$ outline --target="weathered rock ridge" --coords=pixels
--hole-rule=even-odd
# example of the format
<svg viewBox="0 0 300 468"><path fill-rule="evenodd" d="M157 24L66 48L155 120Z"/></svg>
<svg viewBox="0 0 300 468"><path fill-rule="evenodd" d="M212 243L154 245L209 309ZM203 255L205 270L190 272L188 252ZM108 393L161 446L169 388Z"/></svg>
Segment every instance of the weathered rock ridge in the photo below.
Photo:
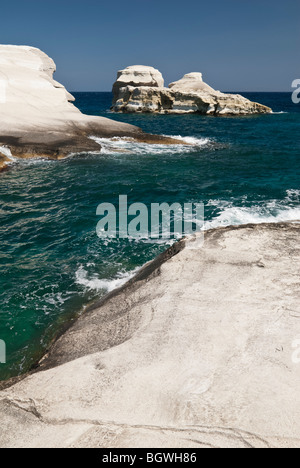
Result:
<svg viewBox="0 0 300 468"><path fill-rule="evenodd" d="M139 66L132 66L118 72L118 77L113 87L113 92L114 96L112 110L119 112L126 112L131 113L135 112L172 113L196 113L216 115L236 115L259 114L271 113L271 109L260 104L252 102L240 95L222 93L215 90L204 82L201 73L191 73L186 75L180 80L170 84L168 88L164 88L162 74L157 70L151 67Z"/></svg>
<svg viewBox="0 0 300 468"><path fill-rule="evenodd" d="M40 364L40 370L0 393L0 447L94 447L113 448L144 447L161 448L224 447L237 448L300 447L300 420L298 416L300 375L295 346L299 341L299 278L300 252L299 245L300 223L283 223L222 228L206 232L204 247L198 250L191 250L189 240L183 240L143 268L134 279L87 310L55 344Z"/></svg>

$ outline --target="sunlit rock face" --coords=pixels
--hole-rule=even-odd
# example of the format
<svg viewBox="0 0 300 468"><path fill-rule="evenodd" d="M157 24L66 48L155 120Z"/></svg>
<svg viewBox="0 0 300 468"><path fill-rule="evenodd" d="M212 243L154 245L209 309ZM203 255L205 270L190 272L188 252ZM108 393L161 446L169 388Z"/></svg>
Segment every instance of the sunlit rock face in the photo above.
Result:
<svg viewBox="0 0 300 468"><path fill-rule="evenodd" d="M122 70L118 71L117 79L113 87L114 100L114 104L119 100L121 95L125 99L124 93L126 94L124 88L131 87L135 88L139 87L164 88L164 80L161 73L156 69L152 67L138 65L135 66L130 66Z"/></svg>
<svg viewBox="0 0 300 468"><path fill-rule="evenodd" d="M229 94L225 94L215 90L203 81L202 73L191 73L184 75L184 77L178 81L171 83L168 88L164 88L164 81L160 72L151 67L133 66L118 72L118 77L113 87L114 96L112 110L119 112L126 112L130 113L137 112L172 113L195 113L219 115L230 115L249 114L270 113L271 109L258 103L254 103L239 95Z"/></svg>
<svg viewBox="0 0 300 468"><path fill-rule="evenodd" d="M29 157L38 156L56 158L63 157L73 152L92 151L100 151L100 145L88 138L92 136L133 136L141 132L136 127L109 119L85 115L73 105L74 98L62 85L53 79L56 66L53 60L40 50L29 46L0 45L0 170L4 168L12 155L19 157Z"/></svg>
<svg viewBox="0 0 300 468"><path fill-rule="evenodd" d="M214 89L205 83L203 81L202 73L188 73L181 79L175 82L171 83L168 87L174 91L197 92L217 93Z"/></svg>
<svg viewBox="0 0 300 468"><path fill-rule="evenodd" d="M81 130L90 124L98 126L116 128L121 129L124 125L108 119L84 115L71 103L76 100L65 88L64 86L53 79L53 75L56 70L56 66L53 60L40 50L32 47L24 46L0 45L0 136L6 134L14 134L17 130L22 132L30 130L37 131L53 130L58 132L68 130Z"/></svg>
<svg viewBox="0 0 300 468"><path fill-rule="evenodd" d="M56 69L54 61L40 50L31 47L19 46L12 46L0 45L0 110L1 132L12 123L25 127L30 127L34 124L40 127L48 120L59 117L59 121L65 116L80 115L80 111L69 102L76 100L67 91L64 86L54 80L53 75Z"/></svg>

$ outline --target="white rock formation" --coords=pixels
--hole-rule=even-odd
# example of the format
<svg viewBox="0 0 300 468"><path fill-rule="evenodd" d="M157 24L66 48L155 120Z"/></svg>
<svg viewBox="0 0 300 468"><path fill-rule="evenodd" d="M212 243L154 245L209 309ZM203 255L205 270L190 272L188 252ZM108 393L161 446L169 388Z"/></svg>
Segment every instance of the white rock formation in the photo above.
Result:
<svg viewBox="0 0 300 468"><path fill-rule="evenodd" d="M8 135L17 131L37 131L41 130L56 131L63 131L75 125L82 130L91 123L105 128L120 129L133 128L108 119L83 115L71 102L75 100L61 84L53 79L53 74L56 69L55 62L39 49L23 46L12 46L0 45L0 124L1 134Z"/></svg>
<svg viewBox="0 0 300 468"><path fill-rule="evenodd" d="M146 112L169 113L195 113L219 115L232 115L266 113L270 113L271 109L265 106L252 102L245 98L239 95L220 93L202 81L202 73L191 73L186 75L180 80L170 84L168 88L164 88L162 82L157 80L155 86L150 84L150 79L138 79L139 71L140 67L132 66L119 73L117 82L113 86L114 97L112 109L117 112ZM130 76L137 79L126 80L129 73L125 70L130 70ZM146 69L154 70L151 67L142 67ZM160 73L155 70L156 77Z"/></svg>
<svg viewBox="0 0 300 468"><path fill-rule="evenodd" d="M53 79L56 66L52 59L38 49L25 46L0 45L0 147L10 148L13 154L22 157L29 157L35 155L54 157L63 156L73 151L88 150L100 150L99 145L88 138L89 135L104 136L133 136L141 131L135 127L105 118L83 115L72 103L74 99L63 86ZM7 160L6 152L0 150L0 169Z"/></svg>
<svg viewBox="0 0 300 468"><path fill-rule="evenodd" d="M139 65L130 66L122 70L118 71L117 80L114 84L113 89L114 96L118 98L119 90L128 86L135 87L160 87L164 88L164 80L162 74L156 69L152 67Z"/></svg>
<svg viewBox="0 0 300 468"><path fill-rule="evenodd" d="M177 81L170 84L169 87L172 91L191 92L205 92L213 94L217 92L211 87L205 83L203 81L202 73L188 73L181 79Z"/></svg>
<svg viewBox="0 0 300 468"><path fill-rule="evenodd" d="M261 447L299 447L300 443L299 284L300 249L299 244L300 224L284 223L223 228L207 232L204 247L198 250L184 249L185 241L174 246L159 259L147 265L133 281L84 313L56 343L41 365L41 370L0 393L0 447L101 447L106 448L147 447L158 448L225 447L238 448Z"/></svg>

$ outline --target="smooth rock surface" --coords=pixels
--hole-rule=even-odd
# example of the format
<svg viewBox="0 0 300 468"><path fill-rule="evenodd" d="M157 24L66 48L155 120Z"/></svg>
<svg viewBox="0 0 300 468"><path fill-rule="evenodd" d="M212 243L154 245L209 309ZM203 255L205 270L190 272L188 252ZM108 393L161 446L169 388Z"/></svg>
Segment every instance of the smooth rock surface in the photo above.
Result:
<svg viewBox="0 0 300 468"><path fill-rule="evenodd" d="M103 126L103 131L118 130L132 130L131 126L103 118L83 115L72 103L74 99L63 86L53 79L53 74L56 69L55 62L44 53L34 47L0 45L0 115L1 135L15 135L16 129L20 132L29 131L40 132L46 129L50 132L62 132L69 129L74 124L80 129L84 130L89 126L99 127Z"/></svg>
<svg viewBox="0 0 300 468"><path fill-rule="evenodd" d="M203 78L202 73L188 73L181 79L177 81L170 84L168 87L174 91L179 91L186 92L190 91L199 92L218 93L211 87L203 82Z"/></svg>
<svg viewBox="0 0 300 468"><path fill-rule="evenodd" d="M220 93L202 81L202 73L191 73L184 76L181 80L171 83L168 88L165 88L158 82L153 86L150 79L140 80L141 81L132 79L126 83L127 74L123 79L119 72L117 80L113 87L114 96L112 109L117 112L148 112L169 114L172 113L196 113L218 115L237 115L258 114L271 113L271 109L258 103L254 103L240 95ZM130 69L131 75L135 75L135 68L134 66L124 70ZM136 75L139 73L137 68ZM151 67L143 67L147 69Z"/></svg>
<svg viewBox="0 0 300 468"><path fill-rule="evenodd" d="M293 344L300 335L299 321L300 223L282 223L223 228L206 232L204 248L192 251L190 241L182 241L142 269L137 277L83 314L56 343L40 365L41 370L0 393L1 447L151 447L155 448L212 447L300 447L300 391L300 365L293 362Z"/></svg>

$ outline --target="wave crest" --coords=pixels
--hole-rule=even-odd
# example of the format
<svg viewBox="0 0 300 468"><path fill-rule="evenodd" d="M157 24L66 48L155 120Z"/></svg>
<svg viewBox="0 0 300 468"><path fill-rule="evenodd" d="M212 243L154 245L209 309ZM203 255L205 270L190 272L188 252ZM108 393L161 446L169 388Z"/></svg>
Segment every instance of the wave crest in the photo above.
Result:
<svg viewBox="0 0 300 468"><path fill-rule="evenodd" d="M88 277L88 272L82 264L78 269L75 274L76 278L76 283L84 287L85 289L90 290L102 291L107 293L111 291L120 287L128 281L135 275L139 268L136 269L130 272L119 272L115 279L102 279L95 273L90 277Z"/></svg>
<svg viewBox="0 0 300 468"><path fill-rule="evenodd" d="M300 206L293 203L299 202L300 190L287 190L287 195L285 199L281 201L275 200L250 206L236 206L234 202L218 200L211 200L208 202L208 206L214 206L221 212L211 220L205 222L205 230L224 226L250 224L271 223L294 221L300 221Z"/></svg>
<svg viewBox="0 0 300 468"><path fill-rule="evenodd" d="M208 145L213 142L209 138L205 138L183 137L179 135L162 135L169 138L180 139L186 144L180 145L174 145L152 144L139 142L126 138L108 138L90 137L95 141L101 145L101 154L113 155L122 153L146 155L147 154L171 154L190 153L198 150Z"/></svg>

